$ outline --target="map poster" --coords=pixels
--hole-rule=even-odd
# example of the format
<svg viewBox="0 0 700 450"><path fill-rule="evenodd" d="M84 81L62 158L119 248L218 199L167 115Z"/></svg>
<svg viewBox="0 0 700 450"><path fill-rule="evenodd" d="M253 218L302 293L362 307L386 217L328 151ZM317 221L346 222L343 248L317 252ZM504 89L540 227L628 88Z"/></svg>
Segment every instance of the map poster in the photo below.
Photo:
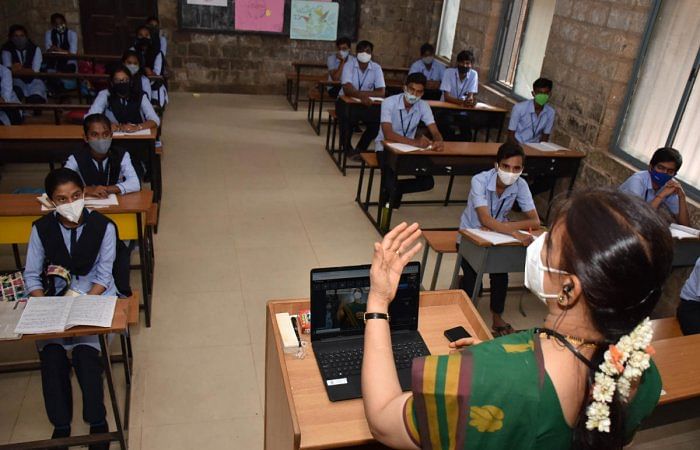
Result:
<svg viewBox="0 0 700 450"><path fill-rule="evenodd" d="M339 4L334 2L314 1L292 0L290 19L290 38L295 39L314 40L333 41L337 38L337 33L339 10Z"/></svg>
<svg viewBox="0 0 700 450"><path fill-rule="evenodd" d="M225 7L228 6L228 0L187 0L187 4L192 5L215 6Z"/></svg>
<svg viewBox="0 0 700 450"><path fill-rule="evenodd" d="M269 32L283 32L285 0L236 0L235 5L235 30Z"/></svg>

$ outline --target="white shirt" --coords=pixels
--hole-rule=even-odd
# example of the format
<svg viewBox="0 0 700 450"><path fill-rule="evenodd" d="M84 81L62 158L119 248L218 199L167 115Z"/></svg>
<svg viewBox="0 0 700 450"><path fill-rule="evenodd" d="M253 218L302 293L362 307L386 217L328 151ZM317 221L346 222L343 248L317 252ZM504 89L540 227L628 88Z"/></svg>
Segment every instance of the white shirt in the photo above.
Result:
<svg viewBox="0 0 700 450"><path fill-rule="evenodd" d="M372 61L369 62L364 72L360 69L358 60L355 58L344 65L341 77L341 85L349 83L356 89L360 91L371 91L386 87L382 69L380 65ZM344 95L344 90L341 88L339 96Z"/></svg>
<svg viewBox="0 0 700 450"><path fill-rule="evenodd" d="M110 93L108 89L103 89L98 94L90 108L86 116L97 113L101 113L105 114L111 123L119 123L109 107L109 99ZM160 124L160 120L149 100L147 96L142 96L140 110L143 121L152 120L159 126Z"/></svg>

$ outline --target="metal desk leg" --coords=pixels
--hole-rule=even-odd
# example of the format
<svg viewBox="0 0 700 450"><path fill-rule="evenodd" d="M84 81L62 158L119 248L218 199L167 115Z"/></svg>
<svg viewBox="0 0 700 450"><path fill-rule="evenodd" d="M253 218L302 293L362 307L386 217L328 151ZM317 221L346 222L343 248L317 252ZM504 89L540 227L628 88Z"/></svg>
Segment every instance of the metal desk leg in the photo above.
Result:
<svg viewBox="0 0 700 450"><path fill-rule="evenodd" d="M370 171L366 196L364 207L363 210L368 211L371 198L371 193L372 191L375 168L371 168Z"/></svg>
<svg viewBox="0 0 700 450"><path fill-rule="evenodd" d="M139 243L139 253L140 269L142 286L143 304L146 322L146 326L150 328L151 318L151 301L149 293L149 280L147 262L145 243L143 236L143 220L141 214L137 214L138 239Z"/></svg>
<svg viewBox="0 0 700 450"><path fill-rule="evenodd" d="M461 262L462 258L460 253L457 253L457 259L456 257L455 265L453 271L452 279L450 285L450 289L456 289L460 286L457 286L457 282L460 269L461 265Z"/></svg>
<svg viewBox="0 0 700 450"><path fill-rule="evenodd" d="M428 259L429 247L426 242L425 244L424 242L424 250L421 261L421 273L420 284L422 285L425 272L426 268L427 260Z"/></svg>
<svg viewBox="0 0 700 450"><path fill-rule="evenodd" d="M299 97L300 81L300 75L301 67L297 65L296 70L296 77L295 96L293 106L293 108L296 112L298 108Z"/></svg>
<svg viewBox="0 0 700 450"><path fill-rule="evenodd" d="M488 252L488 248L480 248L482 255L481 261L478 268L472 268L476 270L476 278L474 286L473 295L472 301L475 307L478 307L479 297L479 291L481 287L483 275L484 275L484 267L485 267L489 251Z"/></svg>
<svg viewBox="0 0 700 450"><path fill-rule="evenodd" d="M445 199L443 206L448 206L451 195L452 190L454 181L454 175L450 175L450 180L449 178L448 186Z"/></svg>
<svg viewBox="0 0 700 450"><path fill-rule="evenodd" d="M321 89L319 105L319 109L318 122L315 128L316 134L320 136L320 132L322 123L323 101L324 101L325 86L323 85L320 86ZM312 122L313 120L313 112L312 114ZM330 126L330 122L328 125Z"/></svg>
<svg viewBox="0 0 700 450"><path fill-rule="evenodd" d="M117 430L119 444L121 450L127 450L126 442L124 430L122 426L122 420L116 396L116 392L113 379L111 361L109 356L109 352L106 333L98 335L100 346L104 369L112 406L114 419Z"/></svg>
<svg viewBox="0 0 700 450"><path fill-rule="evenodd" d="M439 272L443 255L442 253L437 253L437 257L433 274L433 278L432 278L430 290L434 292L436 284L439 274Z"/></svg>
<svg viewBox="0 0 700 450"><path fill-rule="evenodd" d="M366 166L364 159L363 158L362 163L360 169L360 174L358 180L358 185L355 199L356 203L360 204L361 202L361 197L362 187L364 179L364 175Z"/></svg>

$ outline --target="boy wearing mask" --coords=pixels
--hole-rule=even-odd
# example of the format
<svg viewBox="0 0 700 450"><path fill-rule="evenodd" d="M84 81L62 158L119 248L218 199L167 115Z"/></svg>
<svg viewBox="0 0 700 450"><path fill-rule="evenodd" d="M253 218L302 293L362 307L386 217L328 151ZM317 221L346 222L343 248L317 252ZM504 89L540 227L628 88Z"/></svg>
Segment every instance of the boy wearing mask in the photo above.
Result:
<svg viewBox="0 0 700 450"><path fill-rule="evenodd" d="M509 123L508 142L517 142L521 144L532 143L537 143L543 141L548 141L553 127L555 116L555 110L548 104L553 84L551 80L544 78L539 78L533 83L532 100L525 100L513 106Z"/></svg>
<svg viewBox="0 0 700 450"><path fill-rule="evenodd" d="M329 74L328 80L338 82L340 81L343 69L346 63L354 57L350 53L351 43L350 39L346 37L341 37L336 40L337 52L329 55L327 59L327 66ZM331 97L337 97L341 87L339 86L329 86L328 90Z"/></svg>
<svg viewBox="0 0 700 450"><path fill-rule="evenodd" d="M642 198L654 208L671 214L673 221L681 225L690 226L690 219L686 199L686 195L680 183L674 178L682 164L682 157L679 151L670 147L664 147L656 150L652 157L647 170L638 172L629 177L619 188L623 192Z"/></svg>
<svg viewBox="0 0 700 450"><path fill-rule="evenodd" d="M125 194L140 191L140 182L132 164L130 154L123 150L112 145L112 134L110 120L103 114L93 114L85 117L83 125L86 145L79 151L69 156L64 166L78 173L85 184L85 195L100 198L105 198L112 194Z"/></svg>
<svg viewBox="0 0 700 450"><path fill-rule="evenodd" d="M427 81L426 87L429 89L437 89L442 81L446 69L445 65L440 62L435 60L435 51L434 46L429 43L426 43L421 46L420 50L421 58L413 63L410 67L409 71L409 75L416 73L421 73L426 77Z"/></svg>

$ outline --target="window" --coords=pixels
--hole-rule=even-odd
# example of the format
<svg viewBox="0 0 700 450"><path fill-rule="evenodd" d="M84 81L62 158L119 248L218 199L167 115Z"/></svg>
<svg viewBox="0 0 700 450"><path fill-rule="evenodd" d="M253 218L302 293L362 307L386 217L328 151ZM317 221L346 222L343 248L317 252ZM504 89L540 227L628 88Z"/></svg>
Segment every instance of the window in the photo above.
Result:
<svg viewBox="0 0 700 450"><path fill-rule="evenodd" d="M504 13L501 20L501 29L495 54L492 80L504 89L513 93L517 97L529 98L532 84L539 77L544 57L555 8L556 0L504 0Z"/></svg>
<svg viewBox="0 0 700 450"><path fill-rule="evenodd" d="M700 114L700 84L695 83L700 63L700 13L696 0L660 1L651 22L637 62L637 71L630 84L626 109L618 125L619 132L615 151L641 168L646 167L651 156L656 149L663 146L671 146L679 150L685 160L677 178L691 187L691 192L696 196L700 187Z"/></svg>
<svg viewBox="0 0 700 450"><path fill-rule="evenodd" d="M445 0L443 4L440 26L438 34L437 47L436 51L437 55L445 58L451 61L456 28L460 6L460 0Z"/></svg>

